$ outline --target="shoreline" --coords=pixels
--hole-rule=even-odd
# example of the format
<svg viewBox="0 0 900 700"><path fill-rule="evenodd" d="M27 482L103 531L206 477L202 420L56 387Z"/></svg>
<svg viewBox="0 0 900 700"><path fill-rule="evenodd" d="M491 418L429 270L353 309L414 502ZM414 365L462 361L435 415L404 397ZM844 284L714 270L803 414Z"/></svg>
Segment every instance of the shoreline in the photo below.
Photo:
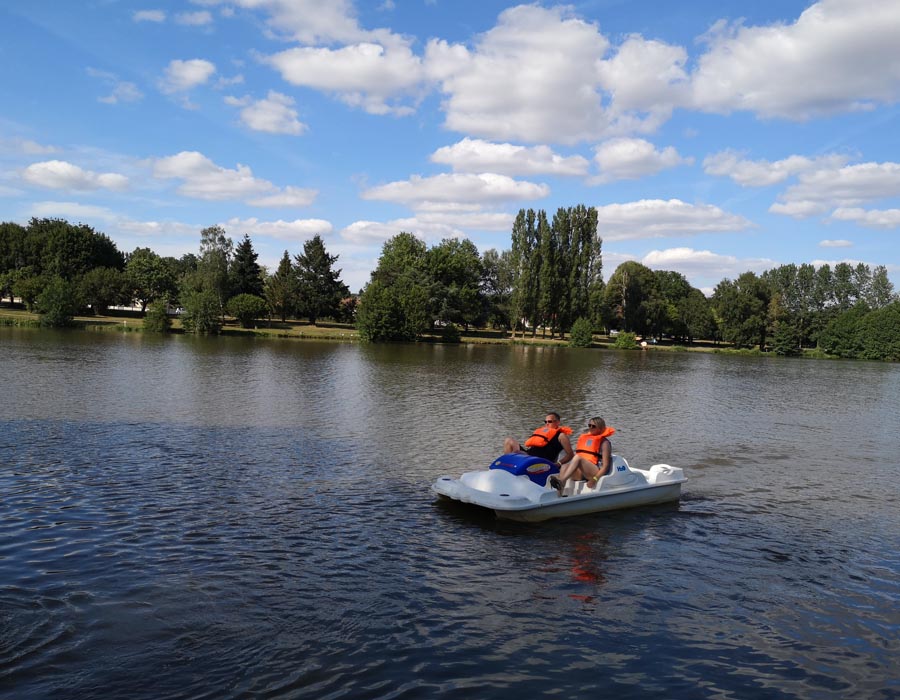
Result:
<svg viewBox="0 0 900 700"><path fill-rule="evenodd" d="M358 332L353 325L331 322L315 325L295 320L274 321L249 329L242 328L234 321L227 321L219 335L230 337L247 337L271 339L332 341L360 343ZM439 333L426 335L417 342L424 343L491 345L515 345L541 347L571 347L567 339L522 336L510 337L507 331L484 329L473 329L468 332L460 331L460 342L445 342ZM139 312L115 312L104 316L75 316L72 328L96 332L144 333L143 318ZM768 357L780 357L772 352L737 348L713 341L701 340L692 345L682 345L665 341L625 351L647 351L707 353ZM39 314L0 305L0 326L41 329ZM615 339L596 333L590 348L571 348L575 350L623 350L615 347ZM813 348L805 349L796 357L802 359L841 359ZM169 334L184 334L179 318L173 318Z"/></svg>

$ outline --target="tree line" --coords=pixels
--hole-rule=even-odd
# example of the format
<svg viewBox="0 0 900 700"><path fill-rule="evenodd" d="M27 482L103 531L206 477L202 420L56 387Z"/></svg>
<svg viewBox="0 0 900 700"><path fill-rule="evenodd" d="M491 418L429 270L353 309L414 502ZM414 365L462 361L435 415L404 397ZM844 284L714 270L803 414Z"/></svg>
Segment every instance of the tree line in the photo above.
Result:
<svg viewBox="0 0 900 700"><path fill-rule="evenodd" d="M352 321L353 311L348 288L340 279L340 271L332 268L338 256L328 254L320 235L305 242L302 253L291 256L286 250L277 271L270 276L260 264L250 238L246 233L236 246L219 225L202 229L198 254L188 253L179 258L161 256L144 246L124 255L109 237L83 224L75 225L61 219L32 219L26 227L12 222L0 223L0 298L21 298L28 309L39 313L47 325L67 325L81 310L103 315L112 306L139 304L158 325L167 326L167 308L179 307L185 330L207 333L219 333L227 313L246 326L272 315L308 318L314 325L318 319L333 318Z"/></svg>
<svg viewBox="0 0 900 700"><path fill-rule="evenodd" d="M459 339L459 329L492 327L508 333L580 338L589 344L592 332L615 331L687 344L703 339L790 355L812 348L843 357L900 360L900 305L884 266L790 264L721 281L709 298L678 272L651 269L633 260L620 264L604 283L596 210L582 205L558 209L551 220L543 210L520 210L513 225L509 250L480 252L470 240L451 238L430 247L411 233L402 232L385 242L375 270L358 299L349 292L318 234L304 243L302 253L285 252L276 270L269 275L260 265L248 235L235 246L222 227L203 228L198 254L165 258L144 247L123 255L105 234L58 219L32 219L27 226L0 222L0 297L18 297L50 324L65 324L80 308L103 314L109 306L137 303L163 326L167 321L166 306L181 306L184 328L198 332L218 333L227 313L247 327L264 318L354 321L364 341L415 340L428 333L439 333L446 339Z"/></svg>

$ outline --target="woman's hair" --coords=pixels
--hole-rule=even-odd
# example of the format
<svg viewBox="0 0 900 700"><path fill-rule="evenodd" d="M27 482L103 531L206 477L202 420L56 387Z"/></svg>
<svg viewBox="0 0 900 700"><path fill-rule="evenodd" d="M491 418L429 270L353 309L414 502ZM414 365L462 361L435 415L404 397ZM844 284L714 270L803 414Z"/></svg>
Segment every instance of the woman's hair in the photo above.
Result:
<svg viewBox="0 0 900 700"><path fill-rule="evenodd" d="M605 430L606 426L604 419L600 417L592 417L589 422L592 422L597 425L600 430Z"/></svg>

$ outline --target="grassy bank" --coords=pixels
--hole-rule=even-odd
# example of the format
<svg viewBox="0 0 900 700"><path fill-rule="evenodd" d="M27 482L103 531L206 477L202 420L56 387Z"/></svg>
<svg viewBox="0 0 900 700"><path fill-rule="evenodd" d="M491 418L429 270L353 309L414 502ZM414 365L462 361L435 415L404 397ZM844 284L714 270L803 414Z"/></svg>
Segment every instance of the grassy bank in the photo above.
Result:
<svg viewBox="0 0 900 700"><path fill-rule="evenodd" d="M359 336L354 326L350 324L324 322L314 325L296 320L261 322L254 328L248 329L241 328L234 320L228 320L223 327L221 334L234 337L250 337L304 340L324 340L346 342L359 342ZM469 344L489 344L551 347L558 346L568 346L568 338L562 339L518 334L512 339L508 332L489 329L471 329L467 332L461 331L461 342ZM74 320L75 327L87 330L105 332L143 332L143 320L139 312L111 312L103 316L77 316ZM755 356L775 356L771 353L756 350L737 349L711 341L697 341L689 346L664 342L648 345L640 350L658 352L709 352ZM23 309L0 306L0 326L40 327L40 317ZM595 334L591 348L614 348L615 337L611 339L604 335ZM835 359L816 349L805 349L802 356L820 359ZM439 333L425 335L420 342L438 343L443 341ZM172 333L184 332L179 318L172 318Z"/></svg>

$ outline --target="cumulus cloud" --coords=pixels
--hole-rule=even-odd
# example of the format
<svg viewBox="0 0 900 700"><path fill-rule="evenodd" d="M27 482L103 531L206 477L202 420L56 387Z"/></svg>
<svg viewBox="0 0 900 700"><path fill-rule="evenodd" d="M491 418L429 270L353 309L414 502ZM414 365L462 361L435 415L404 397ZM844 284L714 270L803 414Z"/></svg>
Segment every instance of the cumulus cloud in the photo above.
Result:
<svg viewBox="0 0 900 700"><path fill-rule="evenodd" d="M821 0L804 11L794 23L755 27L716 25L708 35L709 50L700 59L692 81L693 103L699 109L723 113L739 110L748 110L765 117L779 117L800 120L841 111L868 109L874 105L896 102L900 97L900 55L897 51L897 37L900 33L900 4L875 0Z"/></svg>
<svg viewBox="0 0 900 700"><path fill-rule="evenodd" d="M502 11L496 26L478 38L473 49L441 40L431 40L426 47L425 59L428 75L439 83L445 95L446 126L451 129L496 140L517 140L542 143L575 143L601 134L608 122L598 93L599 79L597 67L609 45L596 26L572 16L569 9L558 7L547 9L534 5L523 5Z"/></svg>
<svg viewBox="0 0 900 700"><path fill-rule="evenodd" d="M364 39L371 35L359 27L352 0L330 0L326 3L319 0L203 0L203 4L211 6L218 5L230 5L252 10L261 10L268 15L267 23L272 32L282 39L292 39L305 44L340 42L352 42Z"/></svg>
<svg viewBox="0 0 900 700"><path fill-rule="evenodd" d="M652 269L678 271L694 283L694 279L700 285L709 280L720 280L724 278L735 278L748 270L759 273L778 266L779 262L766 258L740 258L730 255L722 255L706 250L696 250L686 247L677 247L664 250L652 250L644 256L641 263Z"/></svg>
<svg viewBox="0 0 900 700"><path fill-rule="evenodd" d="M621 45L613 56L599 64L600 86L611 94L609 114L612 132L653 132L670 117L674 108L685 103L689 92L689 79L684 67L687 60L687 53L683 48L654 40L647 40L638 35L632 35Z"/></svg>
<svg viewBox="0 0 900 700"><path fill-rule="evenodd" d="M660 150L644 139L622 137L609 140L596 147L594 159L601 172L593 181L599 183L603 183L623 179L635 179L654 174L663 170L685 164L692 164L694 159L690 157L682 157L675 148L670 146Z"/></svg>
<svg viewBox="0 0 900 700"><path fill-rule="evenodd" d="M412 176L408 181L398 181L371 188L362 193L363 199L388 201L405 204L414 208L462 203L477 204L515 200L541 199L550 193L547 185L515 180L507 176L488 173L480 174L443 174L430 177Z"/></svg>
<svg viewBox="0 0 900 700"><path fill-rule="evenodd" d="M422 77L421 59L414 55L408 45L397 41L388 46L370 42L365 42L334 49L318 47L296 47L268 57L264 60L278 70L286 81L293 85L313 88L333 93L344 102L374 114L409 114L412 108L401 104L392 104L391 99L396 95L414 91Z"/></svg>
<svg viewBox="0 0 900 700"><path fill-rule="evenodd" d="M874 210L867 210L860 208L849 208L841 207L832 212L831 218L835 220L856 222L855 223L868 228L885 229L891 229L900 227L900 209Z"/></svg>
<svg viewBox="0 0 900 700"><path fill-rule="evenodd" d="M59 160L52 160L32 164L25 168L22 175L24 180L34 185L47 188L83 191L101 189L115 190L119 191L128 188L128 178L118 173L95 173L68 162Z"/></svg>
<svg viewBox="0 0 900 700"><path fill-rule="evenodd" d="M216 67L212 62L202 59L180 60L176 59L169 63L160 82L160 89L167 94L171 94L187 92L200 85L205 84L216 71Z"/></svg>
<svg viewBox="0 0 900 700"><path fill-rule="evenodd" d="M280 189L267 180L256 178L248 166L238 164L235 169L222 168L198 151L184 151L175 155L157 159L153 164L153 176L162 179L177 179L183 181L177 190L181 195L207 200L241 199L254 206L305 206L315 198L315 191L291 187Z"/></svg>
<svg viewBox="0 0 900 700"><path fill-rule="evenodd" d="M326 235L333 230L332 224L328 221L320 219L296 219L292 221L279 220L275 221L261 221L256 218L241 219L233 217L221 225L228 230L235 229L252 236L264 236L286 241L299 242L305 241L315 235Z"/></svg>
<svg viewBox="0 0 900 700"><path fill-rule="evenodd" d="M475 173L490 172L511 176L522 175L550 174L564 176L581 176L587 173L589 164L586 159L578 155L567 157L556 154L550 147L543 145L528 147L504 143L494 143L467 137L451 146L445 146L436 150L429 159L433 162L450 165L454 171Z"/></svg>
<svg viewBox="0 0 900 700"><path fill-rule="evenodd" d="M148 22L161 23L165 21L166 17L166 13L161 10L141 10L133 13L132 17L134 22Z"/></svg>
<svg viewBox="0 0 900 700"><path fill-rule="evenodd" d="M676 199L666 200L642 200L629 203L598 206L598 230L603 238L608 241L683 236L704 233L731 232L744 230L754 225L742 216L729 213L713 205L692 205Z"/></svg>
<svg viewBox="0 0 900 700"><path fill-rule="evenodd" d="M726 176L742 186L761 187L779 183L795 175L816 170L838 168L844 165L848 160L846 156L834 154L811 159L803 156L793 155L777 161L757 160L745 160L741 153L729 149L706 157L703 162L704 171L708 174L719 176Z"/></svg>
<svg viewBox="0 0 900 700"><path fill-rule="evenodd" d="M855 207L863 203L900 195L900 164L892 162L879 163L869 162L837 168L825 168L801 174L798 179L798 183L788 188L770 208L770 212L801 218L823 214L834 208Z"/></svg>
<svg viewBox="0 0 900 700"><path fill-rule="evenodd" d="M241 114L241 122L252 130L276 134L300 135L306 130L307 126L297 119L298 113L293 107L295 103L291 97L275 91L269 91L265 99L253 101L248 98L239 99L232 97L225 98L227 104L242 107Z"/></svg>
<svg viewBox="0 0 900 700"><path fill-rule="evenodd" d="M819 242L819 247L831 248L848 247L852 247L852 242L847 240L842 239L832 240L827 239Z"/></svg>

